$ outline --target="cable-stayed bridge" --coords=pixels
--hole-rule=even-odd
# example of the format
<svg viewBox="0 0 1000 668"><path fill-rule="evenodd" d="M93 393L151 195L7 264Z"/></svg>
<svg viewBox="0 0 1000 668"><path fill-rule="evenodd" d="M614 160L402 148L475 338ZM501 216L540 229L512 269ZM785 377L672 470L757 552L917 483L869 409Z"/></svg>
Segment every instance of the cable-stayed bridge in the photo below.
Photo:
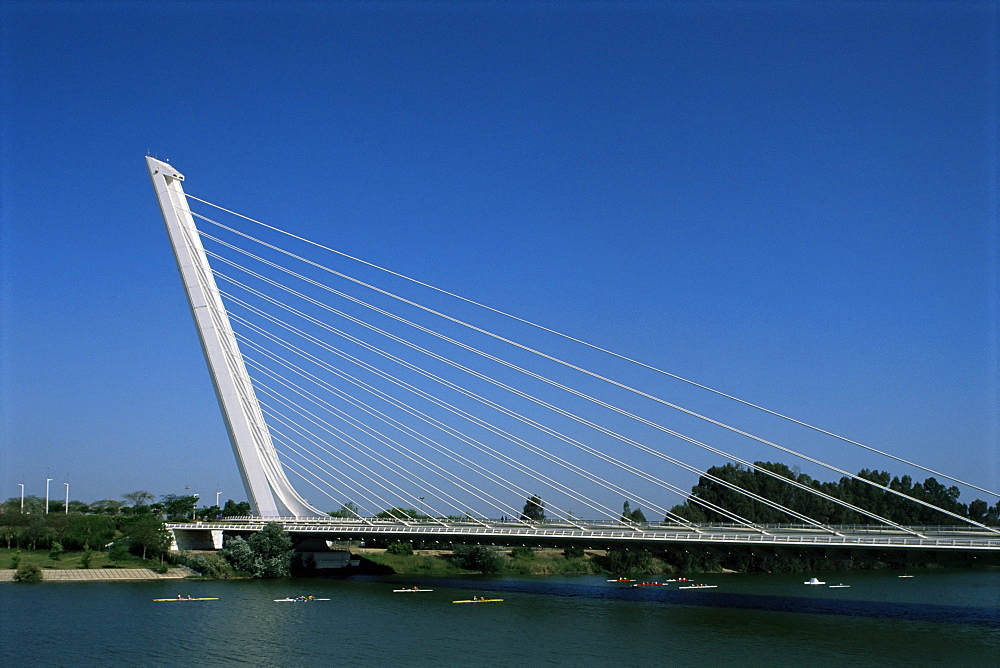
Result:
<svg viewBox="0 0 1000 668"><path fill-rule="evenodd" d="M146 158L254 518L174 527L174 531L256 531L268 521L280 521L292 532L336 538L544 544L652 545L666 543L788 545L1000 551L1000 530L915 486L852 473L842 462L860 454L899 469L951 482L942 499L961 487L996 503L997 493L559 332L408 277L185 192L182 175L168 163ZM885 509L904 504L933 519L934 528L894 519ZM727 463L752 474L753 484L740 484L711 468ZM839 477L844 486L865 490L848 499L817 479ZM759 464L774 459L800 468L789 470ZM706 493L690 492L695 481Z"/></svg>

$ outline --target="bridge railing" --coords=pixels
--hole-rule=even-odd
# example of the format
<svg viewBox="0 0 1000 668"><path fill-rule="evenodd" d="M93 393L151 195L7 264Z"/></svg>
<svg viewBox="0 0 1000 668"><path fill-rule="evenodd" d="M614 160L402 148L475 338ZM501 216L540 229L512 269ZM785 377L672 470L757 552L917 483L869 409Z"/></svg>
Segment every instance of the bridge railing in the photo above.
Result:
<svg viewBox="0 0 1000 668"><path fill-rule="evenodd" d="M424 525L439 527L443 522L449 526L468 526L481 527L483 522L496 527L525 527L522 521L494 519L458 521L441 518L421 518L405 520L381 518L299 518L291 517L263 518L251 516L240 516L188 523L215 528L232 528L234 524L246 524L255 525L276 522L285 525L303 526L358 525L398 526L408 528ZM592 520L578 519L571 522L556 520L530 521L529 526L538 528L579 527L618 530L623 529L649 531L669 530L680 531L710 531L714 530L735 531L753 531L745 526L733 523L694 523L687 525L674 522L653 522L627 523L611 520ZM896 534L905 532L880 525L859 524L855 525L828 525L829 529L839 533L863 533ZM933 525L929 526L907 526L902 528L919 533L982 533L982 530L960 525ZM767 531L793 531L816 532L816 527L799 523L755 524L755 528ZM175 523L181 528L184 523Z"/></svg>

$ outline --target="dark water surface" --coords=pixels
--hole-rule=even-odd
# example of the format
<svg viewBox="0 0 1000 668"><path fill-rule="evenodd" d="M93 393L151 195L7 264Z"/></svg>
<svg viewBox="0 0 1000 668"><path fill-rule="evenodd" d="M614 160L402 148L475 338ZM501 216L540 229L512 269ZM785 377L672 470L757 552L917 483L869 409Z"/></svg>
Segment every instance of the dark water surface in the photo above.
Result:
<svg viewBox="0 0 1000 668"><path fill-rule="evenodd" d="M0 666L466 666L1000 666L1000 570L918 572L914 578L897 578L898 573L815 574L822 580L852 585L843 589L802 585L810 575L717 575L700 577L717 589L681 592L676 586L635 589L594 576L529 578L373 578L221 582L79 582L0 585ZM217 601L156 603L151 600L179 595L220 597ZM272 600L301 593L331 599L327 602L279 603ZM455 605L451 601L480 595L505 599L502 603ZM435 589L428 593L398 594L390 590L404 584Z"/></svg>

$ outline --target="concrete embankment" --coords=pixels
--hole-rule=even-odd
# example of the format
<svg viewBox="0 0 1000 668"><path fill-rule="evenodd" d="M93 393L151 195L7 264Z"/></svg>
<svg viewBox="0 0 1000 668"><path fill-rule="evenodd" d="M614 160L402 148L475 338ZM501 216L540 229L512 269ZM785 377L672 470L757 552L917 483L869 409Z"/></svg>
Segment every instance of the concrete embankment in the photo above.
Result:
<svg viewBox="0 0 1000 668"><path fill-rule="evenodd" d="M185 568L171 568L165 573L161 574L152 569L142 568L115 568L111 569L42 569L42 581L94 581L180 579L193 575L192 571ZM13 578L16 571L12 569L0 569L0 582L13 582Z"/></svg>

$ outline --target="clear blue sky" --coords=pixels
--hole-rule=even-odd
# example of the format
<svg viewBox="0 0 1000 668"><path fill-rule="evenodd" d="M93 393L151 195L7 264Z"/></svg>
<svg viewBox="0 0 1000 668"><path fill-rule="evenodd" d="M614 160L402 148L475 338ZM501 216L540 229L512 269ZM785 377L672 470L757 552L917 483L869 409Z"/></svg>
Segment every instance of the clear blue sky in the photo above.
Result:
<svg viewBox="0 0 1000 668"><path fill-rule="evenodd" d="M44 478L53 478L53 496L97 500L136 490L244 497L143 161L147 151L185 172L187 191L448 289L993 489L1000 486L998 442L998 5L994 2L686 2L470 3L44 2L6 2L0 10L0 411L0 497L44 493ZM840 461L854 471L870 462L859 456Z"/></svg>

